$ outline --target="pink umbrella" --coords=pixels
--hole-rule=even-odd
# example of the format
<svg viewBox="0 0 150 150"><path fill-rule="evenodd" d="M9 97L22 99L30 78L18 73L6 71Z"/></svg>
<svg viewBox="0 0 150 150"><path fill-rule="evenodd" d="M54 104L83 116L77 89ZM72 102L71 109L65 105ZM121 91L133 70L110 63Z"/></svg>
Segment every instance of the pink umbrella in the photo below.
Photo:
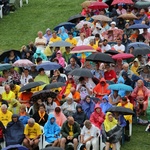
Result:
<svg viewBox="0 0 150 150"><path fill-rule="evenodd" d="M32 63L32 62L27 59L22 59L15 61L13 64L13 66L18 67L29 67L34 66L36 65Z"/></svg>
<svg viewBox="0 0 150 150"><path fill-rule="evenodd" d="M115 5L120 3L127 4L134 4L132 0L113 0L113 1L111 5Z"/></svg>
<svg viewBox="0 0 150 150"><path fill-rule="evenodd" d="M97 1L96 2L92 2L89 6L88 8L93 9L104 9L109 7L106 3Z"/></svg>
<svg viewBox="0 0 150 150"><path fill-rule="evenodd" d="M94 50L91 46L83 45L82 46L78 46L74 47L70 53L77 53L90 52L96 52L96 50Z"/></svg>
<svg viewBox="0 0 150 150"><path fill-rule="evenodd" d="M0 82L6 81L6 79L2 77L0 77Z"/></svg>
<svg viewBox="0 0 150 150"><path fill-rule="evenodd" d="M115 60L121 59L124 60L122 59L134 58L134 55L126 53L119 53L121 54L117 54L111 57Z"/></svg>

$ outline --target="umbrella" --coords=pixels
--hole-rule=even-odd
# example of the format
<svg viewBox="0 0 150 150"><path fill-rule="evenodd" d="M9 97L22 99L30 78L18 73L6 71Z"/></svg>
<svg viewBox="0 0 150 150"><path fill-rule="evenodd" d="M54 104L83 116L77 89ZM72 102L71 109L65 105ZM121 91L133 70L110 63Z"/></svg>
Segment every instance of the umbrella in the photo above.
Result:
<svg viewBox="0 0 150 150"><path fill-rule="evenodd" d="M134 113L131 109L120 106L115 106L110 108L106 111L109 112L113 112L111 113L115 112L118 112L119 114L126 115L134 115Z"/></svg>
<svg viewBox="0 0 150 150"><path fill-rule="evenodd" d="M7 63L3 64L0 64L0 71L6 70L10 70L8 69L12 68L12 65Z"/></svg>
<svg viewBox="0 0 150 150"><path fill-rule="evenodd" d="M36 65L32 63L32 62L27 59L22 59L15 61L13 64L13 66L18 67L29 67L34 66Z"/></svg>
<svg viewBox="0 0 150 150"><path fill-rule="evenodd" d="M137 56L140 55L145 55L150 54L150 48L149 48L143 47L145 48L137 48L133 50L133 55Z"/></svg>
<svg viewBox="0 0 150 150"><path fill-rule="evenodd" d="M121 54L117 54L111 57L116 60L120 59L125 60L123 59L134 58L134 55L133 54L123 53L119 53Z"/></svg>
<svg viewBox="0 0 150 150"><path fill-rule="evenodd" d="M88 6L88 8L93 9L104 9L109 7L106 3L97 1L93 2Z"/></svg>
<svg viewBox="0 0 150 150"><path fill-rule="evenodd" d="M33 94L31 98L31 101L35 101L39 99L43 100L41 101L46 101L48 97L56 98L57 94L49 90L44 90L34 93Z"/></svg>
<svg viewBox="0 0 150 150"><path fill-rule="evenodd" d="M95 15L91 17L92 19L102 21L108 22L113 20L112 19L104 15Z"/></svg>
<svg viewBox="0 0 150 150"><path fill-rule="evenodd" d="M61 82L56 82L49 84L45 86L43 90L54 89L52 88L57 88L65 86L65 83Z"/></svg>
<svg viewBox="0 0 150 150"><path fill-rule="evenodd" d="M75 23L77 23L75 22L79 19L82 20L86 19L84 18L86 17L80 14L76 14L78 15L71 16L68 20L68 22Z"/></svg>
<svg viewBox="0 0 150 150"><path fill-rule="evenodd" d="M103 53L97 52L99 53L96 53L92 54L85 59L88 61L100 62L109 63L114 63L114 61L111 57L110 55Z"/></svg>
<svg viewBox="0 0 150 150"><path fill-rule="evenodd" d="M72 49L70 53L77 53L90 52L96 52L96 50L95 50L90 46L84 45L80 45L82 46L77 46Z"/></svg>
<svg viewBox="0 0 150 150"><path fill-rule="evenodd" d="M134 89L130 86L129 86L125 84L119 83L117 84L113 84L108 86L108 89L111 90L119 90L132 91Z"/></svg>
<svg viewBox="0 0 150 150"><path fill-rule="evenodd" d="M81 29L85 23L86 25L87 23L87 26L91 27L93 24L91 22L85 21L80 21L76 26L77 29Z"/></svg>
<svg viewBox="0 0 150 150"><path fill-rule="evenodd" d="M145 2L147 1L140 1L136 2L134 6L137 8L148 8L150 6L150 2L149 1Z"/></svg>
<svg viewBox="0 0 150 150"><path fill-rule="evenodd" d="M123 14L119 16L118 17L118 18L122 18L126 20L133 20L138 18L132 13L125 13L127 14Z"/></svg>
<svg viewBox="0 0 150 150"><path fill-rule="evenodd" d="M150 28L150 27L144 24L135 24L130 26L129 25L129 29L142 29L146 28L146 29Z"/></svg>
<svg viewBox="0 0 150 150"><path fill-rule="evenodd" d="M17 144L15 145L11 145L4 148L1 150L9 150L13 149L18 150L27 150L29 149L21 145Z"/></svg>
<svg viewBox="0 0 150 150"><path fill-rule="evenodd" d="M56 70L60 68L61 66L58 64L54 62L45 62L41 64L36 67L37 71L38 70L41 68L43 68L45 70Z"/></svg>
<svg viewBox="0 0 150 150"><path fill-rule="evenodd" d="M44 82L40 81L36 82L31 82L27 84L22 87L21 86L20 92L25 91L29 89L37 87L42 85L45 84Z"/></svg>
<svg viewBox="0 0 150 150"><path fill-rule="evenodd" d="M64 150L62 148L58 147L49 147L41 149L42 150Z"/></svg>
<svg viewBox="0 0 150 150"><path fill-rule="evenodd" d="M104 53L108 54L113 55L119 54L119 52L115 50L109 50Z"/></svg>
<svg viewBox="0 0 150 150"><path fill-rule="evenodd" d="M133 1L131 0L113 0L113 3L112 1L111 5L115 5L120 3L127 4L133 4Z"/></svg>
<svg viewBox="0 0 150 150"><path fill-rule="evenodd" d="M79 68L77 69L75 69L68 74L70 74L75 76L79 76L92 78L93 76L90 70L89 69Z"/></svg>
<svg viewBox="0 0 150 150"><path fill-rule="evenodd" d="M6 79L2 77L0 77L0 82L6 81Z"/></svg>
<svg viewBox="0 0 150 150"><path fill-rule="evenodd" d="M64 41L58 41L53 43L52 42L51 47L71 47L73 45L68 42Z"/></svg>
<svg viewBox="0 0 150 150"><path fill-rule="evenodd" d="M89 1L83 1L85 2L81 3L81 6L84 8L88 7L92 2L96 2L93 0L94 1L87 0Z"/></svg>
<svg viewBox="0 0 150 150"><path fill-rule="evenodd" d="M71 31L71 29L75 27L75 24L70 22L64 22L58 25L53 29L56 31L58 31L60 27L65 26L63 27L69 31Z"/></svg>

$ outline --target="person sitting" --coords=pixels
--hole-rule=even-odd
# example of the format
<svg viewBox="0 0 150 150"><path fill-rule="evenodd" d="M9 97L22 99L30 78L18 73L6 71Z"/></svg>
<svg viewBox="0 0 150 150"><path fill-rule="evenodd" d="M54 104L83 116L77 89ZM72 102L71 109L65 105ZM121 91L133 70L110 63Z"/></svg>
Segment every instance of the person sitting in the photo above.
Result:
<svg viewBox="0 0 150 150"><path fill-rule="evenodd" d="M104 120L105 115L104 114L102 111L102 110L99 105L100 104L96 104L95 107L94 112L91 114L90 119L91 123L93 124L100 129L101 129L101 126Z"/></svg>
<svg viewBox="0 0 150 150"><path fill-rule="evenodd" d="M58 52L57 50L56 56L57 57L53 59L57 59L59 64L64 68L65 66L65 60L62 56L62 54L60 50Z"/></svg>
<svg viewBox="0 0 150 150"><path fill-rule="evenodd" d="M68 35L64 26L61 26L58 31L58 35L64 42L68 37Z"/></svg>
<svg viewBox="0 0 150 150"><path fill-rule="evenodd" d="M10 84L10 87L11 91L15 93L15 98L18 99L20 92L20 88L22 88L18 85L16 84Z"/></svg>
<svg viewBox="0 0 150 150"><path fill-rule="evenodd" d="M50 114L46 123L44 126L44 135L46 139L46 142L51 143L52 143L52 146L55 147L59 147L60 143L60 127L57 125L56 120L56 119L53 114Z"/></svg>
<svg viewBox="0 0 150 150"><path fill-rule="evenodd" d="M91 36L92 32L91 34L91 29L92 28L88 27L88 24L84 23L82 29L81 27L80 33L84 33L86 38L89 38L87 37Z"/></svg>
<svg viewBox="0 0 150 150"><path fill-rule="evenodd" d="M63 40L60 38L62 37L57 36L57 34L54 30L54 32L52 32L52 37L51 37L49 42L53 42L51 43L56 42Z"/></svg>
<svg viewBox="0 0 150 150"><path fill-rule="evenodd" d="M65 47L65 52L63 52L62 56L67 64L70 63L70 59L72 56L71 52L70 54L71 48L69 47ZM66 67L66 66L65 65L65 67Z"/></svg>
<svg viewBox="0 0 150 150"><path fill-rule="evenodd" d="M36 121L32 118L31 117L28 121L28 123L25 127L24 132L25 137L23 141L23 145L29 149L30 150L34 149L36 150L38 146L38 144L40 141L39 139L42 133L41 130L40 125L37 123L34 122Z"/></svg>
<svg viewBox="0 0 150 150"><path fill-rule="evenodd" d="M77 44L77 41L74 37L73 39L73 34L74 33L70 32L68 34L69 37L64 41L68 42L73 45L74 48Z"/></svg>
<svg viewBox="0 0 150 150"><path fill-rule="evenodd" d="M48 60L47 59L46 55L40 51L42 50L38 48L37 47L36 51L33 56L34 60L37 60L35 59L40 58L44 61Z"/></svg>
<svg viewBox="0 0 150 150"><path fill-rule="evenodd" d="M33 118L37 124L38 123L40 126L44 126L47 121L48 117L48 115L45 110L45 105L43 104L42 103L39 107L39 108L38 112L37 112L33 114Z"/></svg>
<svg viewBox="0 0 150 150"><path fill-rule="evenodd" d="M120 38L117 38L117 44L113 46L116 51L120 53L124 53L125 51L125 46L122 44L120 43L122 42Z"/></svg>
<svg viewBox="0 0 150 150"><path fill-rule="evenodd" d="M1 76L5 79L2 83L3 86L7 85L8 83L8 85L13 83L13 79L12 78L9 74L8 70L3 70L3 76Z"/></svg>
<svg viewBox="0 0 150 150"><path fill-rule="evenodd" d="M120 101L119 102L120 98L118 94L118 91L117 90L113 90L111 94L109 96L109 103L113 105L114 106L116 106Z"/></svg>
<svg viewBox="0 0 150 150"><path fill-rule="evenodd" d="M62 139L61 137L60 143L60 147L63 149L65 149L65 144L69 143L70 142L74 144L73 147L74 145L74 150L78 149L77 148L78 142L78 137L80 134L80 127L77 122L74 121L73 117L69 116L68 118L64 123L61 129Z"/></svg>
<svg viewBox="0 0 150 150"><path fill-rule="evenodd" d="M3 143L4 141L4 135L6 130L5 127L1 121L0 122L0 145L2 141Z"/></svg>
<svg viewBox="0 0 150 150"><path fill-rule="evenodd" d="M76 89L73 87L71 87L70 92L72 94L73 98L76 103L79 103L81 99L80 94L77 90L76 92Z"/></svg>
<svg viewBox="0 0 150 150"><path fill-rule="evenodd" d="M79 124L81 128L84 126L84 122L87 118L87 117L83 110L81 105L79 103L76 107L76 112L73 116L74 120Z"/></svg>
<svg viewBox="0 0 150 150"><path fill-rule="evenodd" d="M44 36L47 40L47 44L48 44L50 39L52 36L52 34L50 28L47 28L46 30L46 34L45 32Z"/></svg>
<svg viewBox="0 0 150 150"><path fill-rule="evenodd" d="M6 146L12 145L19 144L21 145L24 138L24 126L20 120L19 121L19 116L15 114L13 114L12 117L12 121L7 124L5 135Z"/></svg>
<svg viewBox="0 0 150 150"><path fill-rule="evenodd" d="M64 79L65 78L60 75L60 71L58 70L54 70L54 74L51 79L51 81L56 82L61 82L65 83L67 81Z"/></svg>
<svg viewBox="0 0 150 150"><path fill-rule="evenodd" d="M139 76L139 73L137 71L140 65L140 64L137 58L135 59L134 59L133 63L130 69L135 75Z"/></svg>
<svg viewBox="0 0 150 150"><path fill-rule="evenodd" d="M92 145L92 149L95 150L99 150L98 142L99 143L97 136L98 135L100 130L96 129L98 128L94 126L89 120L85 120L84 125L81 131L81 143L84 144L85 144L86 150L90 150L91 149L91 145Z"/></svg>

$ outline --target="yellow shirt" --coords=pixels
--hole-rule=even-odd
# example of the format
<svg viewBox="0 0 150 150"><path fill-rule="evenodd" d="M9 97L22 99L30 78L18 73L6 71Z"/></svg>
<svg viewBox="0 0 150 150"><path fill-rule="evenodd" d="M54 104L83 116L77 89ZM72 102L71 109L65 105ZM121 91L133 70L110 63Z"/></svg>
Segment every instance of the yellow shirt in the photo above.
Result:
<svg viewBox="0 0 150 150"><path fill-rule="evenodd" d="M12 99L15 99L15 93L11 91L10 91L8 95L6 92L3 92L2 95L2 99L8 101L6 102L10 103Z"/></svg>
<svg viewBox="0 0 150 150"><path fill-rule="evenodd" d="M91 46L93 49L97 50L98 47L95 43L92 47L90 44L87 46Z"/></svg>
<svg viewBox="0 0 150 150"><path fill-rule="evenodd" d="M57 36L56 38L52 38L54 37L50 38L50 42L55 42L63 40L61 38Z"/></svg>
<svg viewBox="0 0 150 150"><path fill-rule="evenodd" d="M135 67L133 64L130 69L135 75L139 76L139 73L138 75L137 69L140 67Z"/></svg>
<svg viewBox="0 0 150 150"><path fill-rule="evenodd" d="M24 133L26 135L31 139L37 138L36 137L41 135L42 133L40 126L38 123L36 123L32 126L34 127L30 127L28 124L25 126Z"/></svg>
<svg viewBox="0 0 150 150"><path fill-rule="evenodd" d="M66 96L69 95L71 87L72 87L72 84L70 83L69 82L66 88L65 94Z"/></svg>
<svg viewBox="0 0 150 150"><path fill-rule="evenodd" d="M19 92L21 87L19 85L15 85L15 89L11 91L15 93L16 99L18 98L20 93Z"/></svg>
<svg viewBox="0 0 150 150"><path fill-rule="evenodd" d="M0 109L0 121L2 122L5 127L6 127L8 123L12 120L12 111L11 113L8 109L5 115Z"/></svg>
<svg viewBox="0 0 150 150"><path fill-rule="evenodd" d="M68 42L74 46L78 45L77 44L77 40L75 38L69 39L71 38L67 38L66 41L67 42Z"/></svg>

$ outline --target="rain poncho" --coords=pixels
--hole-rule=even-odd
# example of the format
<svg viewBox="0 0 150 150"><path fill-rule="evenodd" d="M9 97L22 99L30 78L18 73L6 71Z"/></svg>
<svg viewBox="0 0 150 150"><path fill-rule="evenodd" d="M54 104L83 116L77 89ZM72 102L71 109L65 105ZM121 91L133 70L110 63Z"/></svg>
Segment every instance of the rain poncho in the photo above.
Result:
<svg viewBox="0 0 150 150"><path fill-rule="evenodd" d="M33 57L35 60L39 57L43 60L45 60L46 62L47 58L45 55L46 54L43 54L39 48L38 50L37 48L36 53L34 53Z"/></svg>
<svg viewBox="0 0 150 150"><path fill-rule="evenodd" d="M119 90L118 93L119 96L124 97L125 95L125 90ZM117 83L122 83L123 85L125 81L124 80L122 76L120 76Z"/></svg>
<svg viewBox="0 0 150 150"><path fill-rule="evenodd" d="M46 140L48 143L52 143L53 142L59 138L61 137L59 137L60 131L60 127L56 124L56 120L53 114L50 114L48 118L48 120L44 126L44 134L46 138ZM51 123L50 121L53 117L55 121L53 122L55 123Z"/></svg>
<svg viewBox="0 0 150 150"><path fill-rule="evenodd" d="M59 64L63 67L65 67L65 60L62 56L62 54L60 50L56 53L56 59L57 59ZM58 57L57 54L61 55Z"/></svg>
<svg viewBox="0 0 150 150"><path fill-rule="evenodd" d="M60 34L58 35L64 42L68 37L68 35L65 28L63 27L65 26L63 26L59 28Z"/></svg>

